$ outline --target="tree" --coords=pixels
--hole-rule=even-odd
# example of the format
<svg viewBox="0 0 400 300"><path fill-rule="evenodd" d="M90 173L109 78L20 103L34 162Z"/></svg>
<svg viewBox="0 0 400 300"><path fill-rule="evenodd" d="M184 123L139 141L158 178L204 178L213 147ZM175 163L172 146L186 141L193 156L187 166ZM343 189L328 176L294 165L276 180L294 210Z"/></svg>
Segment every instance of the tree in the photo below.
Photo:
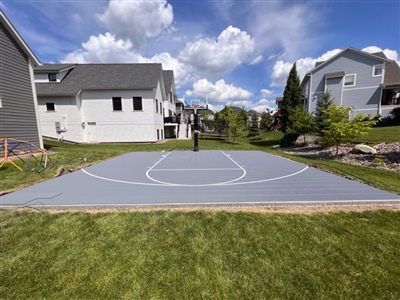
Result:
<svg viewBox="0 0 400 300"><path fill-rule="evenodd" d="M338 155L338 148L340 144L349 142L362 136L368 134L371 128L378 121L374 120L367 120L370 118L368 116L360 114L355 117L351 120L349 120L349 112L351 111L351 107L343 107L339 106L335 103L332 103L327 109L323 111L323 123L324 129L322 130L323 134L321 141L326 144L331 144L336 145L336 158Z"/></svg>
<svg viewBox="0 0 400 300"><path fill-rule="evenodd" d="M215 129L216 129L218 133L224 132L227 128L227 121L224 114L220 112L216 112L214 116L214 123Z"/></svg>
<svg viewBox="0 0 400 300"><path fill-rule="evenodd" d="M322 94L321 99L317 102L315 114L315 123L320 134L324 128L323 121L323 113L328 107L334 103L334 99L331 98L331 94L330 91L327 91Z"/></svg>
<svg viewBox="0 0 400 300"><path fill-rule="evenodd" d="M287 79L286 85L284 90L280 115L281 131L285 133L291 122L289 119L289 116L292 110L293 109L302 105L303 96L301 95L303 94L296 68L296 63L294 63L291 69Z"/></svg>
<svg viewBox="0 0 400 300"><path fill-rule="evenodd" d="M249 131L248 136L256 136L260 134L259 125L258 115L255 113L251 115L251 118L249 126Z"/></svg>
<svg viewBox="0 0 400 300"><path fill-rule="evenodd" d="M292 110L290 116L289 114L290 126L287 131L287 132L292 133L296 133L300 135L303 135L304 139L304 145L306 142L306 134L313 132L316 128L314 120L314 116L302 107L297 107Z"/></svg>
<svg viewBox="0 0 400 300"><path fill-rule="evenodd" d="M232 108L228 106L225 106L224 117L227 123L228 133L229 137L232 138L232 143L235 144L235 140L246 127L246 126L241 118L241 114L239 113L235 115L233 112ZM246 121L247 119L247 113L246 115Z"/></svg>
<svg viewBox="0 0 400 300"><path fill-rule="evenodd" d="M245 129L243 128L247 128L248 120L248 116L246 111L243 106L238 113L236 117L240 128Z"/></svg>
<svg viewBox="0 0 400 300"><path fill-rule="evenodd" d="M272 114L271 110L267 109L266 111L261 114L260 127L260 128L264 130L268 130L273 122L274 120L273 116L272 118Z"/></svg>

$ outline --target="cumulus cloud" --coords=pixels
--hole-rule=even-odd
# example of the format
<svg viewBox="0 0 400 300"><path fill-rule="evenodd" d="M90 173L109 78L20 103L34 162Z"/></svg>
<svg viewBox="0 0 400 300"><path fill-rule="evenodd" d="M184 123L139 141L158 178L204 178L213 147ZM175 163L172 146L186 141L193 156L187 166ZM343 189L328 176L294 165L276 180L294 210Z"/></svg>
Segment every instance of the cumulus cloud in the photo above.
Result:
<svg viewBox="0 0 400 300"><path fill-rule="evenodd" d="M177 88L181 86L189 83L195 80L190 67L182 63L177 59L173 57L167 52L163 52L155 55L149 58L143 56L133 49L132 44L129 40L118 39L113 35L109 33L105 33L97 36L91 36L87 42L82 44L82 48L71 53L67 54L65 58L60 61L63 63L162 63L164 70L173 70Z"/></svg>
<svg viewBox="0 0 400 300"><path fill-rule="evenodd" d="M249 99L252 95L252 93L244 89L237 87L232 84L227 84L223 79L219 80L214 84L206 79L200 79L193 84L193 90L185 92L187 95L194 94L204 95L208 97L210 104L214 106L222 105L245 104L247 105Z"/></svg>
<svg viewBox="0 0 400 300"><path fill-rule="evenodd" d="M273 111L276 107L276 105L275 100L269 100L264 98L254 103L250 106L250 109L254 110L260 113L262 113L269 109Z"/></svg>
<svg viewBox="0 0 400 300"><path fill-rule="evenodd" d="M343 49L334 49L327 52L317 58L313 58L309 57L298 59L296 62L296 69L301 81L306 73L315 67L315 63L318 62L324 61L328 59L336 54ZM271 76L272 81L270 86L285 86L288 75L292 67L294 62L286 62L282 60L279 60L275 62Z"/></svg>
<svg viewBox="0 0 400 300"><path fill-rule="evenodd" d="M135 1L111 0L106 10L103 14L99 15L99 19L108 27L111 32L115 33L118 37L130 40L136 47L140 47L144 45L146 41L146 38L155 37L162 33L162 31L170 26L173 21L173 12L172 7L166 0L150 1Z"/></svg>
<svg viewBox="0 0 400 300"><path fill-rule="evenodd" d="M272 95L273 94L273 90L263 89L259 92L261 92L261 96L263 97L267 97Z"/></svg>
<svg viewBox="0 0 400 300"><path fill-rule="evenodd" d="M209 74L220 74L234 69L239 65L248 61L249 59L249 55L255 50L255 43L253 38L246 32L234 27L229 26L216 39L206 38L200 39L194 42L188 43L184 49L180 52L179 57L180 60L192 66L197 70Z"/></svg>
<svg viewBox="0 0 400 300"><path fill-rule="evenodd" d="M140 60L140 55L132 51L132 42L120 39L116 39L116 37L110 33L107 33L96 36L91 36L88 41L82 44L82 48L71 53L67 54L65 58L60 61L63 63L97 63L95 62L104 63L108 63L131 62Z"/></svg>

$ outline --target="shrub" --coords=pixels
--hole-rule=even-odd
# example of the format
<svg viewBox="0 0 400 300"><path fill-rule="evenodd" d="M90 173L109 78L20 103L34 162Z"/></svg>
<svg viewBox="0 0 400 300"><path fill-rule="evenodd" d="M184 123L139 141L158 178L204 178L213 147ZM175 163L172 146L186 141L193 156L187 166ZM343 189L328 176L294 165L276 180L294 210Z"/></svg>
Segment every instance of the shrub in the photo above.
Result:
<svg viewBox="0 0 400 300"><path fill-rule="evenodd" d="M300 135L300 134L292 132L288 132L284 134L282 138L281 138L279 143L280 147L289 147L294 145L297 139Z"/></svg>
<svg viewBox="0 0 400 300"><path fill-rule="evenodd" d="M395 120L399 121L400 119L400 107L397 107L393 109L389 112L389 114L393 120Z"/></svg>

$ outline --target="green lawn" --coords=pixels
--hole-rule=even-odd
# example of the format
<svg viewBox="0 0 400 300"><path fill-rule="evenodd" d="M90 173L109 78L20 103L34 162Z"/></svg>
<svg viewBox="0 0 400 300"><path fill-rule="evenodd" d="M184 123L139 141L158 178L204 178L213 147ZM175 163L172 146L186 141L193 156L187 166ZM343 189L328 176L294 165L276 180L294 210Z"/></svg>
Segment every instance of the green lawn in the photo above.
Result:
<svg viewBox="0 0 400 300"><path fill-rule="evenodd" d="M358 142L362 142L370 144L378 144L384 142L388 143L395 142L400 142L400 126L386 126L384 127L376 127L372 128L368 135L364 136L357 140Z"/></svg>
<svg viewBox="0 0 400 300"><path fill-rule="evenodd" d="M0 299L364 299L400 299L400 212L378 210L364 212L346 212L305 214L195 211L191 212L156 211L152 212L74 213L50 213L6 212L0 213Z"/></svg>

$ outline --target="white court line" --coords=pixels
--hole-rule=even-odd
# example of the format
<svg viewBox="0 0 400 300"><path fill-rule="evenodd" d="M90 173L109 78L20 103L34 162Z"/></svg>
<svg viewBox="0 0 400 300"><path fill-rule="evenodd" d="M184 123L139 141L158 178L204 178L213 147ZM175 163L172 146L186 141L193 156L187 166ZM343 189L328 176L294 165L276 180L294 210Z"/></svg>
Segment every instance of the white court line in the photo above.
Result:
<svg viewBox="0 0 400 300"><path fill-rule="evenodd" d="M81 171L90 176L95 178L112 182L122 183L135 185L154 186L160 186L167 187L165 186L177 187L181 186L194 187L220 186L229 185L227 186L234 185L239 185L252 184L273 181L282 179L294 176L299 174L303 172L309 168L308 166L297 172L282 176L278 177L260 180L244 182L234 182L242 178L246 175L246 171L235 161L222 151L221 152L238 166L244 172L243 175L235 179L225 182L210 184L193 185L183 184L175 184L159 181L152 178L147 174L151 171L158 171L152 169L157 165L171 153L171 152L165 155L151 167L149 169L146 173L146 176L151 180L158 183L147 183L118 180L100 176L92 174L84 169L82 167ZM238 170L236 167L234 170Z"/></svg>
<svg viewBox="0 0 400 300"><path fill-rule="evenodd" d="M241 176L229 181L216 183L206 184L182 184L176 183L178 184L157 180L153 178L149 175L150 171L151 171L164 170L162 169L157 169L153 170L153 168L161 162L165 157L162 158L156 163L151 167L149 169L146 173L147 178L155 182L167 185L167 186L196 187L200 187L217 186L229 184L241 179L245 176L246 176L246 170L242 167L225 153L222 150L221 153L223 154L235 164L239 167L239 169L235 168L235 170L242 170L243 174ZM205 169L200 169L203 170L207 170ZM217 169L213 169L211 170L215 170Z"/></svg>
<svg viewBox="0 0 400 300"><path fill-rule="evenodd" d="M169 171L167 172L176 171L220 171L237 170L242 170L239 168L211 168L209 169L153 169L152 172L159 171Z"/></svg>

